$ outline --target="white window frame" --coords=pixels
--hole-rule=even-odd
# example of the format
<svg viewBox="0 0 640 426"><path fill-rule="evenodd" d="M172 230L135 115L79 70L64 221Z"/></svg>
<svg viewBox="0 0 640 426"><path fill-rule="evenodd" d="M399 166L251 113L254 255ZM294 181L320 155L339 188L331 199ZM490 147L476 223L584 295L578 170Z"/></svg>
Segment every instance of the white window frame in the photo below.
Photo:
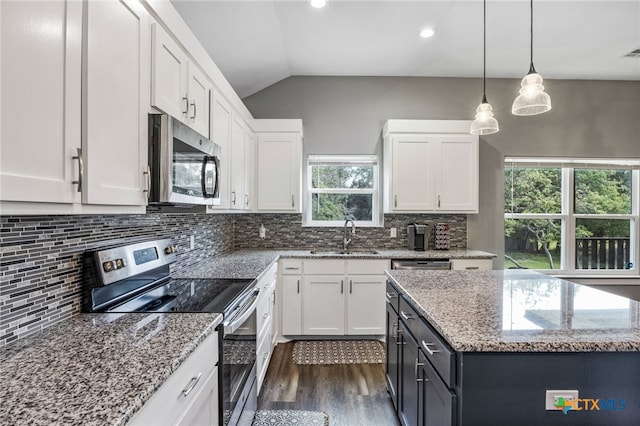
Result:
<svg viewBox="0 0 640 426"><path fill-rule="evenodd" d="M640 249L638 249L640 242L640 159L621 160L617 159L552 158L526 158L506 157L504 164L505 171L514 165L517 167L546 168L561 168L561 213L541 214L513 213L504 213L504 219L552 219L561 221L561 257L559 269L544 269L539 271L550 275L571 277L584 276L640 276ZM576 269L575 264L576 247L575 236L576 219L624 219L630 221L630 261L634 264L633 269ZM604 168L608 169L623 168L632 170L632 199L631 214L574 214L574 172L576 168ZM510 183L505 180L505 186Z"/></svg>
<svg viewBox="0 0 640 426"><path fill-rule="evenodd" d="M324 227L344 226L344 220L334 221L326 221L312 220L312 198L314 194L372 194L372 221L355 221L356 226L365 227L377 227L381 226L379 189L380 179L380 163L378 155L309 155L306 164L306 170L307 180L303 218L303 226ZM327 188L312 188L312 177L311 166L318 163L322 163L338 165L342 164L355 163L361 164L366 163L370 163L373 167L373 187L370 189L349 189Z"/></svg>

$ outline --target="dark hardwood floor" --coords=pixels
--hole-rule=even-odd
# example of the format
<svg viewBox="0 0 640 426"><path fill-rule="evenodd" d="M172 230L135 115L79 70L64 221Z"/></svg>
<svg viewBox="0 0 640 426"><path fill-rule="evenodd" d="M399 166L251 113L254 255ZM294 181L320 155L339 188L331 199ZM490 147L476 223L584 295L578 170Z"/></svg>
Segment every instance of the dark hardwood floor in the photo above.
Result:
<svg viewBox="0 0 640 426"><path fill-rule="evenodd" d="M399 425L393 406L385 385L385 364L325 365L295 365L292 359L293 342L276 345L258 400L258 409L264 410L285 409L322 411L328 414L330 426L395 426Z"/></svg>

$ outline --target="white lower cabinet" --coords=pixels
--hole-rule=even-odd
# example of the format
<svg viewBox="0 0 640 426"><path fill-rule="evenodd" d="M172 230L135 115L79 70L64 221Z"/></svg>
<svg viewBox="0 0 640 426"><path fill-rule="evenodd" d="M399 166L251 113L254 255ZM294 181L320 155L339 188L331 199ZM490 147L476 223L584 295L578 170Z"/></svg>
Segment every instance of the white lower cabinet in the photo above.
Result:
<svg viewBox="0 0 640 426"><path fill-rule="evenodd" d="M150 398L134 416L131 421L131 425L218 425L218 369L216 365L218 361L218 333L213 333L202 342L196 349Z"/></svg>
<svg viewBox="0 0 640 426"><path fill-rule="evenodd" d="M257 287L260 292L256 312L257 336L256 361L257 387L257 392L259 393L266 374L274 346L273 342L274 304L273 305L275 295L277 278L277 265L275 264L267 270L257 282Z"/></svg>
<svg viewBox="0 0 640 426"><path fill-rule="evenodd" d="M383 271L389 268L389 259L322 259L296 260L284 259L281 268L282 301L280 305L282 322L282 335L296 336L301 335L383 335L385 331L385 288L386 278Z"/></svg>

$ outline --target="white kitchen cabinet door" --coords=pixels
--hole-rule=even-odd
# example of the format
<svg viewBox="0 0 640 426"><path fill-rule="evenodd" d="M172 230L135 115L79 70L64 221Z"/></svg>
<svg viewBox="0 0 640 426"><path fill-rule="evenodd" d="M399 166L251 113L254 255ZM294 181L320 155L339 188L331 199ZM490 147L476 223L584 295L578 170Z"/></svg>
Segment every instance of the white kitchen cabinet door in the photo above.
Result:
<svg viewBox="0 0 640 426"><path fill-rule="evenodd" d="M86 12L86 56L83 61L84 86L83 95L83 151L85 171L83 186L83 202L90 204L135 205L146 205L146 198L144 173L147 167L147 101L149 94L149 35L148 14L138 1L109 1L85 2Z"/></svg>
<svg viewBox="0 0 640 426"><path fill-rule="evenodd" d="M277 211L300 212L301 172L302 168L301 145L300 135L295 133L264 133L258 135L257 158L257 189L258 203L257 210L262 211Z"/></svg>
<svg viewBox="0 0 640 426"><path fill-rule="evenodd" d="M1 1L0 6L1 70L0 181L0 199L7 201L24 201L66 203L80 202L80 195L77 184L79 161L73 159L81 145L81 47L82 3L75 1L49 1L45 2Z"/></svg>
<svg viewBox="0 0 640 426"><path fill-rule="evenodd" d="M189 103L187 116L188 124L195 130L209 139L210 133L210 98L212 85L205 76L193 63L189 63L188 70L188 99Z"/></svg>
<svg viewBox="0 0 640 426"><path fill-rule="evenodd" d="M236 117L232 117L231 128L231 166L230 175L231 179L230 184L230 209L244 209L244 180L245 176L244 172L245 130L245 126L243 121Z"/></svg>
<svg viewBox="0 0 640 426"><path fill-rule="evenodd" d="M280 307L282 314L281 318L282 322L282 335L302 335L302 280L300 275L282 275L281 279L282 285L281 293L282 297Z"/></svg>
<svg viewBox="0 0 640 426"><path fill-rule="evenodd" d="M219 184L220 204L217 206L213 206L213 209L230 209L230 183L231 157L230 145L231 141L231 130L232 110L230 104L216 91L212 91L211 124L211 138L221 149L220 155Z"/></svg>
<svg viewBox="0 0 640 426"><path fill-rule="evenodd" d="M386 280L385 276L377 275L351 275L346 278L348 278L347 317L347 334L352 335L381 335L385 334L386 321L385 320L386 304L385 298Z"/></svg>
<svg viewBox="0 0 640 426"><path fill-rule="evenodd" d="M254 184L255 170L256 134L248 129L245 129L244 167L244 188L243 209L248 210L253 210L255 198Z"/></svg>
<svg viewBox="0 0 640 426"><path fill-rule="evenodd" d="M434 171L430 159L434 156L435 143L422 135L403 135L392 137L392 170L391 187L392 193L390 211L426 211L435 209L435 192Z"/></svg>
<svg viewBox="0 0 640 426"><path fill-rule="evenodd" d="M188 109L187 89L186 84L187 80L188 60L184 52L159 24L155 23L152 26L152 63L151 86L151 105L180 120L186 120Z"/></svg>
<svg viewBox="0 0 640 426"><path fill-rule="evenodd" d="M205 425L218 425L218 367L215 368L204 381L200 390L189 407L178 421L177 424L182 426Z"/></svg>
<svg viewBox="0 0 640 426"><path fill-rule="evenodd" d="M478 185L479 179L478 140L477 136L469 135L446 135L438 137L439 147L438 160L439 166L435 184L438 189L436 204L437 210L450 211L459 211L478 212Z"/></svg>
<svg viewBox="0 0 640 426"><path fill-rule="evenodd" d="M345 335L345 281L344 276L328 275L304 275L303 280L303 333L306 335Z"/></svg>

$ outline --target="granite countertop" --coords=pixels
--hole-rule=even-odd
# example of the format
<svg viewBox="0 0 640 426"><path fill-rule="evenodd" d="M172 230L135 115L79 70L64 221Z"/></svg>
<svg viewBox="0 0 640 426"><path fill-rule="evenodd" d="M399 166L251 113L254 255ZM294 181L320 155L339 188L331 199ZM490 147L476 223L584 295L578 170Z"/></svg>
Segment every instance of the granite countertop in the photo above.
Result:
<svg viewBox="0 0 640 426"><path fill-rule="evenodd" d="M253 279L257 278L272 264L281 258L286 259L414 259L491 259L496 255L476 250L456 250L440 251L432 250L424 251L375 249L375 254L363 249L357 249L347 254L339 254L337 250L332 252L329 248L325 251L311 250L240 250L214 256L208 259L204 259L197 264L172 272L172 278L214 278Z"/></svg>
<svg viewBox="0 0 640 426"><path fill-rule="evenodd" d="M444 338L454 350L464 352L593 352L640 351L640 302L529 270L479 271L419 271L393 270L386 272L418 311Z"/></svg>
<svg viewBox="0 0 640 426"><path fill-rule="evenodd" d="M0 389L0 424L55 425L124 425L202 341L213 332L222 319L220 314L172 314L85 314L73 317L53 327L0 349L0 375L2 382Z"/></svg>

